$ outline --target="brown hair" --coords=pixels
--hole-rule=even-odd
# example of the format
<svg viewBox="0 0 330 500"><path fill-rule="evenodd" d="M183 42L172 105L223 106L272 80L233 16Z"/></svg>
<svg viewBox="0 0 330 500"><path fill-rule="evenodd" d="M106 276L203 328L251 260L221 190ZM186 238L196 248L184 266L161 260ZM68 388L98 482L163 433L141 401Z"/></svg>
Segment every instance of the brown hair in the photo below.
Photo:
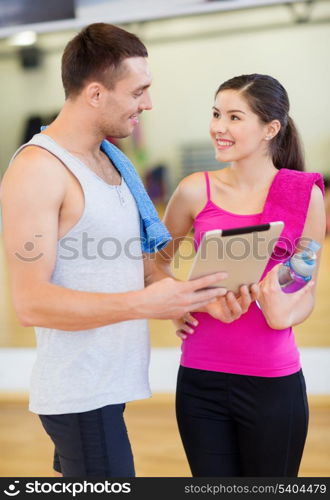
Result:
<svg viewBox="0 0 330 500"><path fill-rule="evenodd" d="M294 122L289 115L289 99L285 88L274 78L268 75L256 74L236 76L222 84L217 88L216 95L221 91L226 90L236 90L241 92L246 99L253 112L258 115L259 119L264 123L269 123L273 120L277 120L281 123L281 128L279 132L269 143L270 153L274 164L277 169L286 168L293 170L304 171L304 158L300 138Z"/></svg>
<svg viewBox="0 0 330 500"><path fill-rule="evenodd" d="M62 80L66 98L80 92L86 82L95 79L101 82L108 88L112 88L123 71L122 61L129 57L147 57L148 55L146 48L137 36L125 30L113 25L104 23L95 23L86 27L77 34L66 46L62 58ZM111 71L110 75L107 70Z"/></svg>

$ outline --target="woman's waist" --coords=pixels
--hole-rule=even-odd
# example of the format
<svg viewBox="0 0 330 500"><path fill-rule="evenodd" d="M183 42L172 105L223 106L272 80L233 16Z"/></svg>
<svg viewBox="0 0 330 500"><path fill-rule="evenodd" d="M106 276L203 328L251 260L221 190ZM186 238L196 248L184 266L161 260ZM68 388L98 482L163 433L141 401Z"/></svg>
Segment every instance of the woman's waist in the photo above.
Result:
<svg viewBox="0 0 330 500"><path fill-rule="evenodd" d="M212 317L206 313L193 313L193 316L198 320L199 324L194 329L194 333L188 336L186 340L183 342L182 349L186 351L197 352L203 351L204 353L208 352L211 357L225 356L226 354L234 356L239 355L249 352L259 352L264 353L267 357L270 352L278 356L282 355L296 348L292 328L277 330L271 328L267 323L262 313L254 302L250 307L249 311L240 318L231 323L224 323Z"/></svg>

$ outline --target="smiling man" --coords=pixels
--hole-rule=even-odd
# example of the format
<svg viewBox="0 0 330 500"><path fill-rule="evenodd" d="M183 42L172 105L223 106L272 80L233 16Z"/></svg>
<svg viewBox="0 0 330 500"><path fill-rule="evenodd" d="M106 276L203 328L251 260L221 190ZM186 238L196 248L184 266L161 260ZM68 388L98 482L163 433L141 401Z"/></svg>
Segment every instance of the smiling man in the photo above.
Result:
<svg viewBox="0 0 330 500"><path fill-rule="evenodd" d="M223 273L186 283L180 282L161 274L147 257L169 241L169 234L161 223L132 165L118 149L105 140L107 136L122 138L131 134L142 112L152 108L149 92L151 77L146 60L147 50L136 36L118 27L100 22L86 27L67 44L62 59L62 77L66 98L63 108L54 122L16 152L2 183L2 196L4 232L14 303L21 324L36 327L37 343L37 358L32 375L30 397L30 410L39 415L43 425L55 445L54 469L64 476L134 477L134 462L123 416L126 402L151 396L148 380L149 340L146 318L177 318L208 303L225 291L221 289L205 289L223 277Z"/></svg>

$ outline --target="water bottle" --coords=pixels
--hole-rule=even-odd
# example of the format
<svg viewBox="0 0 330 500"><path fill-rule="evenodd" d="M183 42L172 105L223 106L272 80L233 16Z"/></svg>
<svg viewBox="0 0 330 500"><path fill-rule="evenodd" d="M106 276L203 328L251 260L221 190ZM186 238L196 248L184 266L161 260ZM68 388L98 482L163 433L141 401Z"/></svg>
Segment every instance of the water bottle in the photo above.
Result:
<svg viewBox="0 0 330 500"><path fill-rule="evenodd" d="M282 264L279 269L278 279L283 292L288 293L292 293L299 290L311 280L317 261L316 253L320 247L318 243L312 240L308 245L306 249L294 254L291 258L284 262Z"/></svg>

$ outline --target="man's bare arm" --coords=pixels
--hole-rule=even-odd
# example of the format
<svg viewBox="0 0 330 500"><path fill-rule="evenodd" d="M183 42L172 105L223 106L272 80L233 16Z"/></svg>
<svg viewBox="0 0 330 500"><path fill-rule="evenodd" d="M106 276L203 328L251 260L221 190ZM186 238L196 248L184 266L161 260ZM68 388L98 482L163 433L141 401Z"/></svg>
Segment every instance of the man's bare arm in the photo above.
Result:
<svg viewBox="0 0 330 500"><path fill-rule="evenodd" d="M131 319L152 318L177 318L187 312L207 303L215 297L224 293L222 289L200 290L218 281L220 274L183 284L168 277L142 290L112 294L77 291L50 283L55 264L59 227L58 221L67 186L68 179L66 171L60 162L50 154L35 147L29 147L18 155L5 174L1 188L5 245L9 263L13 301L20 322L26 326L41 326L66 330L84 330ZM25 260L32 256L31 244L35 245L34 260Z"/></svg>

